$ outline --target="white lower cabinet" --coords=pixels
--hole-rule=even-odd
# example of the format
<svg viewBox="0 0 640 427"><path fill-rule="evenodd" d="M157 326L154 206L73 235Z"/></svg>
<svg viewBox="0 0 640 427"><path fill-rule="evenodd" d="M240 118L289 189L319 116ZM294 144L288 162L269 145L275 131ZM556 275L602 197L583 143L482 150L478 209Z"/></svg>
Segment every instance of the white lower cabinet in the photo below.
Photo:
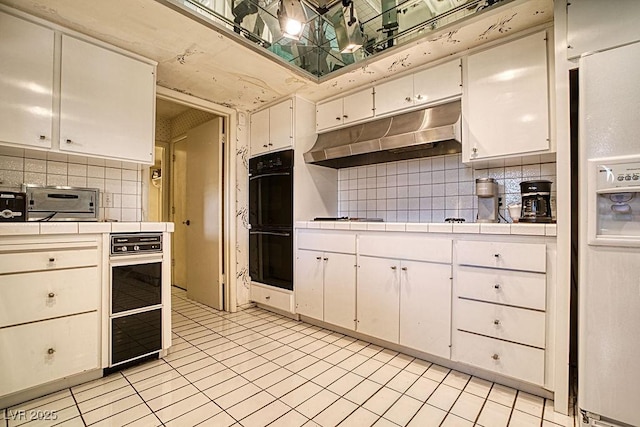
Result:
<svg viewBox="0 0 640 427"><path fill-rule="evenodd" d="M252 283L250 286L250 299L255 302L283 311L293 313L293 294L291 291L283 290L271 287L263 286Z"/></svg>
<svg viewBox="0 0 640 427"><path fill-rule="evenodd" d="M324 269L323 252L299 249L297 253L296 264L295 303L296 313L323 321Z"/></svg>
<svg viewBox="0 0 640 427"><path fill-rule="evenodd" d="M381 339L395 343L399 343L399 330L401 262L397 260L366 256L360 256L358 262L357 299L357 331Z"/></svg>
<svg viewBox="0 0 640 427"><path fill-rule="evenodd" d="M0 329L0 366L4 367L0 384L0 396L12 393L99 367L99 322L97 312L92 312ZM16 367L25 367L25 369L16 369Z"/></svg>
<svg viewBox="0 0 640 427"><path fill-rule="evenodd" d="M451 336L451 296L452 292L451 265L409 261L402 261L402 278L400 290L400 321L399 344L445 358L450 358Z"/></svg>

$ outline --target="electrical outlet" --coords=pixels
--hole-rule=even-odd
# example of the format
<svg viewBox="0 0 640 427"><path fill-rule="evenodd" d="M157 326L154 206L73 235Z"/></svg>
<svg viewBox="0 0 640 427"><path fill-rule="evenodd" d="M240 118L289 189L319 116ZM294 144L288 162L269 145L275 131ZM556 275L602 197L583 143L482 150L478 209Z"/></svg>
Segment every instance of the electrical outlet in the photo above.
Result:
<svg viewBox="0 0 640 427"><path fill-rule="evenodd" d="M112 193L106 192L103 193L104 201L104 206L105 208L109 208L113 207L113 197Z"/></svg>

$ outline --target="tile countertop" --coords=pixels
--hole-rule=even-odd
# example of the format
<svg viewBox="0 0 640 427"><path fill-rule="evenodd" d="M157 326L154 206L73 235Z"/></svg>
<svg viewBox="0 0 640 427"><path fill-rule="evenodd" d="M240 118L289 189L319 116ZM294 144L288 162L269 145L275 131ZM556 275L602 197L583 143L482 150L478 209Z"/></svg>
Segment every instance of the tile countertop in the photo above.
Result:
<svg viewBox="0 0 640 427"><path fill-rule="evenodd" d="M330 229L341 230L374 231L416 232L437 233L483 234L517 235L546 236L556 236L557 224L544 224L522 223L507 224L495 223L410 223L384 222L359 222L337 221L297 221L294 226L298 229Z"/></svg>
<svg viewBox="0 0 640 427"><path fill-rule="evenodd" d="M7 223L0 223L0 236L31 235L72 234L95 234L117 232L174 232L174 223L170 222L9 222Z"/></svg>

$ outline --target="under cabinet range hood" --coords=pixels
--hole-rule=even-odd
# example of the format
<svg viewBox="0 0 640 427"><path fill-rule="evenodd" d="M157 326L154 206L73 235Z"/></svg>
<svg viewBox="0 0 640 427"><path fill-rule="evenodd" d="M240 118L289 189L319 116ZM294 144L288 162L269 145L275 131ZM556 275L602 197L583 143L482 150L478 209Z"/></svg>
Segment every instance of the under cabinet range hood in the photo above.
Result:
<svg viewBox="0 0 640 427"><path fill-rule="evenodd" d="M460 139L461 129L461 101L456 101L428 108L381 119L320 134L311 150L304 154L305 162L335 168L342 168L439 155L461 153Z"/></svg>

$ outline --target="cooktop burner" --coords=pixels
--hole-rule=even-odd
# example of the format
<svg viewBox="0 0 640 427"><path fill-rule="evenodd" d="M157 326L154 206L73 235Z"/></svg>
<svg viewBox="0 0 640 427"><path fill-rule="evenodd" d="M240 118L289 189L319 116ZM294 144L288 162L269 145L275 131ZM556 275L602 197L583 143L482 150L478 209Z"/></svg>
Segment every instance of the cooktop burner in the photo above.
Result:
<svg viewBox="0 0 640 427"><path fill-rule="evenodd" d="M343 216L345 217L318 217L314 218L314 221L340 221L361 222L383 222L383 218L365 218L349 217Z"/></svg>
<svg viewBox="0 0 640 427"><path fill-rule="evenodd" d="M446 223L464 223L465 221L465 219L463 218L447 218L443 221Z"/></svg>

